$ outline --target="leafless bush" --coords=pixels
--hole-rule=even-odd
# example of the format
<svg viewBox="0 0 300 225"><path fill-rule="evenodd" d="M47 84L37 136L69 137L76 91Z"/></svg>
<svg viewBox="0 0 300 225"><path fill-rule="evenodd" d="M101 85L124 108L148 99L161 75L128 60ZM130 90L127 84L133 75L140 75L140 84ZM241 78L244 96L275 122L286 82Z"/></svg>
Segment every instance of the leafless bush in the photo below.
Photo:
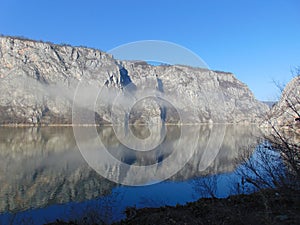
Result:
<svg viewBox="0 0 300 225"><path fill-rule="evenodd" d="M257 148L253 156L249 156L249 151L245 151L239 156L243 163L243 168L240 172L247 182L259 189L264 188L288 188L299 189L300 179L300 97L300 90L299 86L300 82L300 77L296 76L284 89L278 85L276 86L281 90L282 96L279 102L272 108L265 121L265 131L261 143ZM299 74L299 69L297 74Z"/></svg>
<svg viewBox="0 0 300 225"><path fill-rule="evenodd" d="M267 123L271 129L265 136L265 138L270 144L275 151L279 152L285 164L286 168L286 175L290 182L289 186L295 188L299 188L300 178L300 90L299 86L300 82L300 72L299 67L295 72L297 75L290 84L287 85L285 89L277 86L281 91L282 95L281 99L276 107L272 110L267 119Z"/></svg>
<svg viewBox="0 0 300 225"><path fill-rule="evenodd" d="M278 151L273 149L267 141L263 143L259 144L254 153L248 149L243 150L240 154L239 161L242 165L238 168L237 172L241 177L241 186L247 186L249 191L251 189L251 185L253 190L265 189L266 188L284 187L288 186L289 181L287 179L286 172L286 168L284 163Z"/></svg>
<svg viewBox="0 0 300 225"><path fill-rule="evenodd" d="M208 176L200 177L194 180L193 180L195 192L199 194L200 196L205 197L216 198L217 196L217 186L218 176L216 175L211 175L213 176Z"/></svg>

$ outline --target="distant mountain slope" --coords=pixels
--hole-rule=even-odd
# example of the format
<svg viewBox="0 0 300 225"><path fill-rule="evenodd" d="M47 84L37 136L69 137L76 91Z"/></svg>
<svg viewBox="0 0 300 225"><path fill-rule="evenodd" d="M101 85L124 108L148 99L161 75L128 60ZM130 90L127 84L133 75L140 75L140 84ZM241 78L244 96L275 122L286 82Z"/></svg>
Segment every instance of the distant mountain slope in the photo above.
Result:
<svg viewBox="0 0 300 225"><path fill-rule="evenodd" d="M173 96L176 101L176 107L164 107L153 98L150 103L144 102L135 105L128 118L118 118L119 122L126 120L131 123L143 123L164 121L169 122L178 122L178 113L188 114L187 118L191 122L224 122L229 123L252 122L258 122L269 109L266 105L256 100L247 86L235 78L232 73L219 72L185 66L170 65L154 66L139 62L121 61L116 60L110 55L98 50L80 47L63 46L10 37L0 37L0 124L16 124L20 123L31 124L52 124L57 123L61 124L72 123L72 109L74 93L79 82L84 82L87 91L94 87L107 90L115 93L122 93L126 85L130 84L137 89L132 94L132 98L137 98L137 93L142 93L144 89L149 88L168 96ZM80 122L85 123L84 116L91 116L88 112L92 110L98 123L111 122L112 109L114 100L109 96L100 102L95 109L82 107ZM124 110L117 105L119 112Z"/></svg>
<svg viewBox="0 0 300 225"><path fill-rule="evenodd" d="M277 102L273 101L262 101L262 103L267 104L265 105L269 106L270 110Z"/></svg>

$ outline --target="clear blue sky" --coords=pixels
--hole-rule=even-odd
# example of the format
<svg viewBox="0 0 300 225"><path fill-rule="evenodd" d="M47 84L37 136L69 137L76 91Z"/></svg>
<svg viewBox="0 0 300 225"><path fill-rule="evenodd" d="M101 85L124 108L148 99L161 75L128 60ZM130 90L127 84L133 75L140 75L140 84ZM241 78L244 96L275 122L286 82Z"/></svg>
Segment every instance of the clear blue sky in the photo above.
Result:
<svg viewBox="0 0 300 225"><path fill-rule="evenodd" d="M300 0L212 0L174 1L154 0L150 1L134 0L121 1L83 0L1 0L0 9L0 33L7 35L19 35L34 39L58 43L66 43L74 45L82 45L96 48L106 51L125 43L142 40L161 40L170 41L186 47L198 54L212 69L233 72L236 77L248 85L258 99L263 100L273 100L278 93L272 81L273 79L286 84L291 78L291 69L296 66L300 66Z"/></svg>

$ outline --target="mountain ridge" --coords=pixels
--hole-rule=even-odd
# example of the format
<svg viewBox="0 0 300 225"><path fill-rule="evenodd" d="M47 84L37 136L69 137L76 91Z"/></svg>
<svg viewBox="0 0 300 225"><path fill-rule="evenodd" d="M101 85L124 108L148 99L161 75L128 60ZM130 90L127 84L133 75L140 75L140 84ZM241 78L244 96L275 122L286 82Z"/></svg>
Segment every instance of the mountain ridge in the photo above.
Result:
<svg viewBox="0 0 300 225"><path fill-rule="evenodd" d="M114 96L123 91L129 83L137 89L134 99L138 100L137 94L146 88L152 89L166 96L172 96L173 101L180 101L176 107L170 108L152 99L149 104L139 102L136 106L136 111L132 113L129 123L178 123L179 119L176 110L188 115L187 120L194 123L258 123L268 110L267 106L255 99L248 86L236 79L232 73L220 72L180 65L170 65L154 66L136 61L123 61L114 59L111 55L96 49L81 47L74 47L67 45L61 45L18 38L0 36L0 114L0 124L30 124L36 125L59 124L72 124L72 110L75 91L79 83L84 83L89 89L93 86L97 89L107 89L114 92ZM79 116L83 119L88 111L93 111L97 124L111 123L111 101L110 97L97 105L98 109L82 108ZM122 114L124 110L117 105L117 112ZM79 123L85 123L84 119Z"/></svg>

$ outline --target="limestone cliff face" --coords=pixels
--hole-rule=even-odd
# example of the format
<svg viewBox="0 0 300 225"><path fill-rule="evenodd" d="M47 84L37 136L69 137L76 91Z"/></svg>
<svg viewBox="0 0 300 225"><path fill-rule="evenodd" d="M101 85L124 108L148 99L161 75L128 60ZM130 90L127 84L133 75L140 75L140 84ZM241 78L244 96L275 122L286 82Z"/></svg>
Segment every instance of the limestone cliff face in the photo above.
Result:
<svg viewBox="0 0 300 225"><path fill-rule="evenodd" d="M63 46L8 37L0 37L0 124L15 123L41 124L58 123L72 123L72 109L74 93L79 82L85 82L88 89L91 85L121 93L126 85L131 84L138 90L143 90L145 85L165 94L175 96L181 102L176 109L169 107L165 108L158 104L137 104L129 117L129 122L136 123L148 122L149 118L153 121L162 120L169 122L178 122L178 116L175 110L181 110L185 112L195 111L189 120L193 122L227 122L231 123L248 122L257 122L268 110L267 106L257 101L247 86L236 79L231 73L219 72L184 66L152 66L142 62L118 61L108 54L98 50L80 47ZM112 105L105 103L95 109L96 123L110 122Z"/></svg>
<svg viewBox="0 0 300 225"><path fill-rule="evenodd" d="M286 125L288 126L295 125L299 125L300 123L299 121L296 121L296 118L300 118L300 77L298 76L297 76L288 83L284 89L281 97L277 104L270 110L268 121L264 123L267 126L271 124L271 125L278 126L276 125L282 126Z"/></svg>

